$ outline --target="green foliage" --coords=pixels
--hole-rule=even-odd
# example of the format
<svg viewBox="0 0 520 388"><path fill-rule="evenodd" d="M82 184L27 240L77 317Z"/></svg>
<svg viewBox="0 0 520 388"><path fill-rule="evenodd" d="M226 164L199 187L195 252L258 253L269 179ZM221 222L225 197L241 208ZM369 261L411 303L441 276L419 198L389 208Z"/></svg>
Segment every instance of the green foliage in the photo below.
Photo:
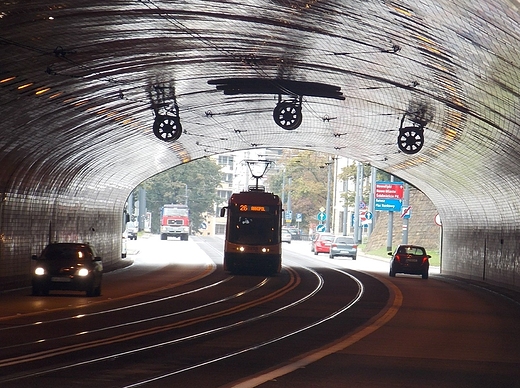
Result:
<svg viewBox="0 0 520 388"><path fill-rule="evenodd" d="M216 194L216 190L220 183L221 177L221 167L212 160L208 158L204 158L187 163L173 168L156 175L143 182L142 185L146 190L148 211L152 211L152 233L159 233L160 221L160 212L162 205L170 203L179 203L183 204L187 201L190 211L190 219L192 231L197 231L199 226L203 220L203 212L214 212L214 205L220 201Z"/></svg>
<svg viewBox="0 0 520 388"><path fill-rule="evenodd" d="M348 180L351 189L350 191L341 193L341 197L345 200L346 207L354 206L356 193L355 192L355 186L357 175L357 164L354 163L346 167L343 167L338 174L337 178L344 181ZM390 174L380 170L376 170L376 181L390 181ZM370 192L370 184L364 184L363 189L363 196L362 200L369 204ZM363 165L363 177L366 181L371 175L371 165Z"/></svg>
<svg viewBox="0 0 520 388"><path fill-rule="evenodd" d="M288 196L291 192L291 209L293 213L293 225L297 225L294 219L296 213L303 213L303 222L299 225L304 231L312 224L317 224L316 216L321 207L326 207L328 172L328 165L330 161L330 155L311 151L302 151L286 150L274 169L268 173L267 188L284 199L284 208L287 209ZM348 183L348 191L340 191L346 207L350 208L354 207L356 194L355 189L357 174L357 164L355 163L341 169L338 173L337 179ZM370 187L371 165L363 165L363 201L368 205L370 196ZM390 174L376 169L376 181L390 181ZM333 197L334 169L331 164L331 202Z"/></svg>
<svg viewBox="0 0 520 388"><path fill-rule="evenodd" d="M305 232L310 223L316 223L316 215L321 207L326 206L329 155L310 151L299 151L296 155L290 151L286 151L283 156L277 163L278 170L271 172L268 176L268 184L269 190L280 196L285 198L284 208L287 208L287 204L289 192L291 193L291 209L293 213L293 225L296 225L295 218L295 213L302 213L303 221L300 226ZM333 182L331 175L331 187ZM283 188L285 193L282 195Z"/></svg>
<svg viewBox="0 0 520 388"><path fill-rule="evenodd" d="M354 163L346 167L343 167L341 171L338 175L338 179L345 180L353 181L355 182L357 174L357 164ZM376 181L390 181L390 174L386 172L380 170L376 170ZM363 165L363 177L366 178L371 175L371 165Z"/></svg>

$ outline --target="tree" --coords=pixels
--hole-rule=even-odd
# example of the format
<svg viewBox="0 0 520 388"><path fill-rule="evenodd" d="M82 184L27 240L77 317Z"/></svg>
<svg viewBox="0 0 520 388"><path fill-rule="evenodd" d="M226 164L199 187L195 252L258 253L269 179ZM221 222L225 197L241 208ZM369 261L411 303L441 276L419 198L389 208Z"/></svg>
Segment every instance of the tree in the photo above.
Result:
<svg viewBox="0 0 520 388"><path fill-rule="evenodd" d="M346 167L343 167L341 171L338 175L338 179L345 181L353 182L352 183L353 190L347 192L343 192L341 195L345 202L347 206L354 206L356 193L355 192L355 185L357 177L357 165L358 164L354 163ZM363 189L363 196L362 200L368 203L368 198L370 198L370 187L371 165L363 165L363 175L365 182ZM390 181L390 174L380 170L376 170L376 181Z"/></svg>
<svg viewBox="0 0 520 388"><path fill-rule="evenodd" d="M277 168L269 173L267 182L269 190L280 196L285 198L284 208L287 210L287 203L290 192L291 202L291 209L293 213L293 225L295 225L294 217L295 213L301 213L303 217L303 222L299 225L303 229L309 227L311 223L316 222L316 215L321 207L326 207L329 155L310 151L300 151L293 155L294 151L285 151L284 154L277 163Z"/></svg>
<svg viewBox="0 0 520 388"><path fill-rule="evenodd" d="M203 220L203 214L207 212L213 212L215 204L219 202L220 198L216 195L216 190L220 183L221 179L221 167L212 160L208 158L203 158L170 169L156 175L143 182L142 185L145 189L147 194L147 207L152 213L152 233L159 233L160 229L160 214L161 208L164 204L173 203L188 204L190 211L190 219L192 231L197 231Z"/></svg>

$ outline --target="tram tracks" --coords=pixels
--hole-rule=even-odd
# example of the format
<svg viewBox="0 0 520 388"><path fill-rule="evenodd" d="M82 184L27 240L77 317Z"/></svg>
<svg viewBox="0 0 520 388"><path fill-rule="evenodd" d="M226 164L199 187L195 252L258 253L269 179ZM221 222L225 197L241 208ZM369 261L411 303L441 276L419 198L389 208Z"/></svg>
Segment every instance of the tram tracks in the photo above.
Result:
<svg viewBox="0 0 520 388"><path fill-rule="evenodd" d="M182 344L208 337L221 336L226 332L231 334L240 328L278 316L290 314L289 310L312 300L320 293L326 281L318 271L308 267L298 267L297 262L294 267L285 267L283 272L288 278L285 284L266 294L231 306L225 304L266 287L273 278L264 278L249 288L237 291L226 297L220 297L174 313L157 315L155 319L168 319L219 305L224 306L220 310L136 330L118 335L110 335L88 341L83 337L81 343L64 346L58 346L39 352L0 359L0 370L6 371L0 382L29 382L40 375L52 375L71 368L86 368L90 365L102 363L109 360L134 360L139 353L158 352ZM360 300L364 292L362 283L353 276L342 270L333 269L341 277L346 277L357 286L357 291L342 304L324 316L317 317L310 322L303 322L299 327L273 331L258 339L252 339L249 343L209 357L202 356L194 362L159 372L125 383L127 387L144 385L164 380L217 363L256 352L262 348L273 346L295 336L332 320L346 311ZM54 357L77 353L81 354L94 347L104 351L93 357L71 357L69 362L63 362L31 371L32 363L48 360L51 364ZM155 320L151 318L139 319L105 328L91 330L91 334L105 333L125 327L134 327ZM159 334L171 336L178 328L193 327L193 332L164 340ZM230 284L231 277L215 282L215 286L207 285L221 291L223 284ZM23 366L25 371L9 374L9 368ZM307 284L302 290L297 291L302 281L302 274L306 274ZM119 344L126 344L115 351L105 352ZM229 316L228 322L224 324L219 323L219 319ZM22 348L38 345L29 340ZM162 299L181 297L179 293ZM48 322L56 324L65 321L61 319ZM111 309L112 313L121 312L119 308ZM78 333L72 333L66 338L70 339ZM132 345L137 339L140 346ZM191 290L190 296L198 291ZM141 342L143 338L147 338L146 343ZM194 327L203 324L198 330ZM81 335L89 336L89 332ZM0 351L9 349L2 347ZM142 302L136 305L143 306Z"/></svg>
<svg viewBox="0 0 520 388"><path fill-rule="evenodd" d="M362 283L352 275L340 269L333 269L336 271L350 278L355 281L359 288L358 292L353 299L339 309L328 315L311 323L281 335L251 346L228 353L212 359L207 359L195 365L191 365L185 368L173 371L144 380L129 385L125 385L124 388L131 388L143 386L153 382L156 382L187 371L206 366L210 364L222 361L249 352L258 350L258 349L281 341L306 331L334 318L343 313L359 301L364 292L364 288ZM323 285L323 278L315 271L309 268L304 269L310 271L320 280L319 285L305 300L316 294ZM294 303L290 306L285 306L284 309L291 307L297 303ZM269 315L274 314L281 310L271 312ZM298 300L298 304L304 302Z"/></svg>
<svg viewBox="0 0 520 388"><path fill-rule="evenodd" d="M27 346L81 336L83 340L77 344L55 348L0 360L0 368L26 362L33 361L99 346L110 345L119 342L128 341L147 336L196 324L235 313L260 305L283 295L298 286L299 280L295 273L291 271L290 281L283 287L260 298L229 308L212 313L162 325L155 325L149 328L132 331L128 333L108 336L101 339L88 341L84 339L87 335L102 332L106 332L134 325L140 325L146 322L153 322L199 310L243 296L264 286L269 278L264 279L249 289L240 291L232 295L180 311L167 314L163 314L149 318L136 320L80 333L73 333L69 335L52 338L41 339L8 347L0 347L0 351L10 348ZM88 315L92 316L111 313L125 309L135 308L144 304L157 303L166 300L183 296L221 284L230 278L226 278L209 286L148 302L97 312L80 317L85 319ZM62 319L39 322L31 325L55 324L59 322L78 319L77 316ZM220 327L218 331L230 328L230 327ZM19 325L10 329L20 329ZM201 333L198 337L209 333Z"/></svg>

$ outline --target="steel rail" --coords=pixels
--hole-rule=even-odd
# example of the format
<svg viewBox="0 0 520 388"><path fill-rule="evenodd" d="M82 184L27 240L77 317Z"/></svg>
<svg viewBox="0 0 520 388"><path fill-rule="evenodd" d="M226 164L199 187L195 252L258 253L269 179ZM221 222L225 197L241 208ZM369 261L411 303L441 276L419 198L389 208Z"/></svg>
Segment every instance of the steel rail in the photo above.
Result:
<svg viewBox="0 0 520 388"><path fill-rule="evenodd" d="M140 381L136 383L124 386L123 388L132 388L141 386L167 378L172 376L198 368L227 359L237 356L280 341L325 323L343 313L359 302L364 292L364 288L362 282L354 276L337 268L332 268L332 269L349 277L357 283L358 287L358 291L355 297L348 303L341 308L323 318L316 321L303 327L280 336L275 337L269 340L226 354L222 356L207 360L197 364L148 379ZM319 291L323 286L324 282L322 276L315 271L307 267L303 267L310 271L320 278L320 287L314 290L313 295Z"/></svg>
<svg viewBox="0 0 520 388"><path fill-rule="evenodd" d="M114 336L87 342L83 341L80 343L42 351L5 359L0 361L0 368L43 359L73 352L121 342L159 333L178 328L183 327L228 315L259 305L279 297L297 287L300 282L299 278L292 270L291 281L280 289L261 298L221 311L193 318L178 322L153 327L125 334L121 334ZM221 303L225 301L245 295L246 291L242 291L233 295L212 303L204 304L201 308L217 303ZM260 287L265 284L267 279L264 280L248 290L249 292ZM191 308L184 311L185 312L192 311L198 308ZM118 325L110 328L112 329L122 326ZM77 333L69 337L78 337ZM81 338L88 333L81 333ZM168 315L177 315L177 312Z"/></svg>

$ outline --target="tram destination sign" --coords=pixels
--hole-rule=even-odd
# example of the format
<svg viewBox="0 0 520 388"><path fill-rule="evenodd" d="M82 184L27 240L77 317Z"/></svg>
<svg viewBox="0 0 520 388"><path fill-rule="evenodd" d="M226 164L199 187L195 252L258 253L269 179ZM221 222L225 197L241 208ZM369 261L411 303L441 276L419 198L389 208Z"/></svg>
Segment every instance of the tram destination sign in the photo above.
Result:
<svg viewBox="0 0 520 388"><path fill-rule="evenodd" d="M268 206L256 205L240 204L239 206L239 210L242 212L248 212L246 211L257 212L269 212L269 208Z"/></svg>

